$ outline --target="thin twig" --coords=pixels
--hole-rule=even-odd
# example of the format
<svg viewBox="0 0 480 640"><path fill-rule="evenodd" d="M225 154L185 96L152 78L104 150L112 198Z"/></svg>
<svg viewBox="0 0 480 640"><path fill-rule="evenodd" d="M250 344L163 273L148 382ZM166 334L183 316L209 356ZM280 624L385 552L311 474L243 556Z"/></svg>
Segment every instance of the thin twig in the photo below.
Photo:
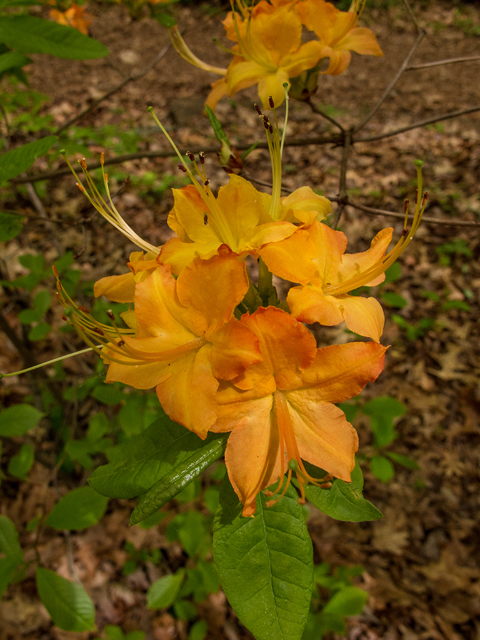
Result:
<svg viewBox="0 0 480 640"><path fill-rule="evenodd" d="M480 111L480 105L444 114L420 121L392 131L377 135L369 136L362 138L358 138L353 140L354 143L363 142L369 142L379 140L397 135L404 132L438 122L458 117L459 116L475 112Z"/></svg>
<svg viewBox="0 0 480 640"><path fill-rule="evenodd" d="M0 102L0 110L2 114L5 124L6 128L5 147L5 151L8 151L10 146L10 136L11 138L9 123L7 113L2 104Z"/></svg>
<svg viewBox="0 0 480 640"><path fill-rule="evenodd" d="M326 119L343 132L344 132L344 129L342 125L336 120L325 113L322 109L312 102L310 98L306 101L306 102L313 112L321 116Z"/></svg>
<svg viewBox="0 0 480 640"><path fill-rule="evenodd" d="M406 57L399 70L379 100L370 112L368 116L355 128L355 131L360 131L376 114L393 89L408 66L411 59L417 48L425 36L425 31L421 30L415 42Z"/></svg>
<svg viewBox="0 0 480 640"><path fill-rule="evenodd" d="M346 177L348 166L349 152L350 154L352 135L352 131L350 130L345 132L344 137L342 157L340 169L339 192L339 202L332 225L332 229L336 229L339 223L342 214L344 210L347 199L347 190Z"/></svg>
<svg viewBox="0 0 480 640"><path fill-rule="evenodd" d="M405 219L405 213L398 213L366 206L348 200L347 206L349 206L362 211L368 214L379 215L383 215L387 217L397 218L403 220ZM440 225L454 226L475 227L480 228L480 223L473 221L460 221L450 220L442 218L440 219L422 216L422 222ZM408 219L413 219L413 214Z"/></svg>
<svg viewBox="0 0 480 640"><path fill-rule="evenodd" d="M417 70L439 66L444 65L459 63L474 61L480 60L480 56L471 56L469 57L464 57L445 59L417 65L410 66L405 69L405 71L410 71Z"/></svg>
<svg viewBox="0 0 480 640"><path fill-rule="evenodd" d="M119 84L96 100L95 100L86 108L56 130L55 135L58 135L85 115L95 108L102 102L107 99L120 90L129 83L140 79L153 69L165 55L171 46L171 43L168 43L145 69L141 72L137 74L133 74L123 79Z"/></svg>
<svg viewBox="0 0 480 640"><path fill-rule="evenodd" d="M105 159L104 165L116 165L131 160L147 158L163 158L174 157L176 154L172 149L160 151L149 151L139 152L117 156ZM285 142L285 147L290 146L304 146L324 144L337 144L341 141L341 137L337 134L330 136L318 136L310 138L302 138L287 140ZM16 184L20 184L56 178L70 173L70 169L67 167L53 171L29 176L27 178L13 178L10 182ZM201 151L208 153L219 153L222 149L218 146L207 147L203 146L191 147L188 150L192 153L197 153ZM254 143L250 142L235 145L237 150L241 151L249 149ZM259 141L255 150L260 149L267 149L268 145L266 141ZM92 170L101 167L100 162L93 162L89 164L89 169Z"/></svg>
<svg viewBox="0 0 480 640"><path fill-rule="evenodd" d="M416 29L419 34L421 33L421 29L414 13L410 5L409 0L403 0L403 2L414 24Z"/></svg>

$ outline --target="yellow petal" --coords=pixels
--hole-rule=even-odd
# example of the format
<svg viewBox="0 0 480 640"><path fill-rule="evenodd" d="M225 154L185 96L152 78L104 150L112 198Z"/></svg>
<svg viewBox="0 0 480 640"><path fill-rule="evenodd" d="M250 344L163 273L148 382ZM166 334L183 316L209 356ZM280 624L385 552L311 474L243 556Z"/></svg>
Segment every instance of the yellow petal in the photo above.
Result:
<svg viewBox="0 0 480 640"><path fill-rule="evenodd" d="M173 229L181 239L181 234L177 233L179 225L192 241L206 244L214 242L221 244L221 240L210 225L205 225L205 215L209 213L208 207L201 196L193 185L190 185L181 189L172 189L175 203L172 211L173 215L169 218L168 223L173 225Z"/></svg>
<svg viewBox="0 0 480 640"><path fill-rule="evenodd" d="M286 197L282 198L281 205L285 213L281 219L291 221L302 222L308 226L312 224L315 219L319 222L325 219L332 210L331 202L325 197L315 194L310 187L301 187Z"/></svg>
<svg viewBox="0 0 480 640"><path fill-rule="evenodd" d="M285 69L281 68L272 73L258 80L258 93L259 97L262 102L263 109L270 109L269 100L271 96L276 107L280 106L283 102L285 98L285 89L283 85L286 83L290 88L289 74Z"/></svg>
<svg viewBox="0 0 480 640"><path fill-rule="evenodd" d="M343 322L344 318L340 308L341 305L340 300L332 296L325 296L320 288L312 285L310 286L296 287L290 289L287 297L287 301L292 315L301 321L310 324L317 322L324 326L334 326Z"/></svg>
<svg viewBox="0 0 480 640"><path fill-rule="evenodd" d="M340 308L347 327L352 331L360 335L372 338L375 342L379 342L383 332L384 322L384 313L382 308L378 301L372 297L366 298L358 296L350 296L348 295L338 299L340 303Z"/></svg>
<svg viewBox="0 0 480 640"><path fill-rule="evenodd" d="M329 75L339 75L345 71L348 67L351 61L351 53L348 51L332 49L326 47L323 51L324 56L328 56L330 59L328 68L321 73Z"/></svg>
<svg viewBox="0 0 480 640"><path fill-rule="evenodd" d="M211 90L204 105L210 107L214 111L220 99L228 94L228 83L226 78L222 78L211 84Z"/></svg>
<svg viewBox="0 0 480 640"><path fill-rule="evenodd" d="M238 376L246 367L261 361L262 359L257 336L246 327L239 321L233 318L227 324L217 330L209 336L212 344L209 353L209 357L215 377L221 380L230 380Z"/></svg>
<svg viewBox="0 0 480 640"><path fill-rule="evenodd" d="M255 84L270 73L276 73L276 67L272 65L268 68L260 65L256 62L252 60L246 60L236 57L229 66L227 75L228 87L228 95L231 96L241 90L249 87Z"/></svg>
<svg viewBox="0 0 480 640"><path fill-rule="evenodd" d="M310 235L307 231L299 229L288 238L278 242L272 242L262 247L258 252L267 265L270 271L276 275L288 281L306 284L318 276L318 270L314 262L317 252L316 247L310 239Z"/></svg>
<svg viewBox="0 0 480 640"><path fill-rule="evenodd" d="M364 252L353 254L344 254L339 270L341 281L349 279L360 273L365 272L368 268L373 266L383 258L391 241L393 233L393 228L385 228L374 237L368 250ZM374 286L383 282L385 278L385 273L370 281L367 286Z"/></svg>
<svg viewBox="0 0 480 640"><path fill-rule="evenodd" d="M364 28L354 28L335 46L345 50L350 50L363 55L373 55L376 57L380 57L384 55L378 43L376 37L370 29Z"/></svg>
<svg viewBox="0 0 480 640"><path fill-rule="evenodd" d="M186 266L192 262L197 256L207 260L217 254L221 245L219 241L216 241L206 244L194 242L183 242L177 238L171 238L162 248L158 261L163 264L167 264L171 266L172 272L176 275L180 274Z"/></svg>

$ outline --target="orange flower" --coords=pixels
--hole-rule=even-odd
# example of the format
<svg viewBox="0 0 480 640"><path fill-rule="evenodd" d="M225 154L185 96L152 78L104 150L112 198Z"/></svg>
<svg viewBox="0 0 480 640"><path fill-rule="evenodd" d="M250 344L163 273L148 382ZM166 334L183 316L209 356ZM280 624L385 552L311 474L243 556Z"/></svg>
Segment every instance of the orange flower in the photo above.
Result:
<svg viewBox="0 0 480 640"><path fill-rule="evenodd" d="M79 6L73 1L71 7L64 12L59 11L56 9L51 9L49 13L51 19L62 25L71 27L76 29L85 35L88 35L88 28L92 22L93 16L90 14L86 13L86 8Z"/></svg>
<svg viewBox="0 0 480 640"><path fill-rule="evenodd" d="M285 98L284 84L290 85L290 79L315 66L320 59L322 47L318 41L312 41L302 44L302 25L300 19L293 9L294 2L276 3L272 10L267 9L269 3L263 2L252 10L246 8L245 3L239 2L239 8L243 18L236 12L230 12L224 22L227 37L236 43L230 52L235 56L227 69L216 69L198 59L188 48L175 27L171 29L172 41L177 51L185 60L201 68L225 76L212 85L212 90L205 103L214 110L219 99L226 95L231 96L243 89L258 84L258 94L265 110L269 108L269 97L273 98L275 105L279 106Z"/></svg>
<svg viewBox="0 0 480 640"><path fill-rule="evenodd" d="M296 10L303 24L310 30L314 31L323 46L321 57L330 57L330 63L328 68L324 73L332 75L338 75L345 71L350 64L352 51L365 55L383 56L375 36L369 29L357 27L358 19L366 0L353 0L352 5L349 12L342 12L330 3L323 0L302 0L295 5Z"/></svg>
<svg viewBox="0 0 480 640"><path fill-rule="evenodd" d="M385 348L375 343L354 343L317 349L315 339L305 326L286 313L273 307L259 309L252 315L242 316L242 323L258 337L263 358L261 362L248 367L241 376L229 382L221 382L217 395L217 420L210 430L216 432L233 432L228 440L225 459L230 480L243 506L243 516L252 516L255 512L255 500L258 492L280 479L276 493L285 493L294 469L304 499L303 485L307 482L319 483L308 475L302 459L347 482L354 467L354 455L358 445L357 434L341 410L332 403L346 400L358 394L368 382L376 379L383 369ZM289 469L285 488L284 473Z"/></svg>
<svg viewBox="0 0 480 640"><path fill-rule="evenodd" d="M172 419L205 438L210 427L216 420L215 394L218 386L218 379L232 379L240 374L245 367L260 360L258 341L254 334L232 316L235 308L243 298L248 288L248 277L244 266L228 251L207 261L196 259L175 280L168 265L161 265L144 280L135 285L134 316L137 330L115 335L115 328L102 326L87 326L83 316L77 312L74 324L92 347L92 340L103 343L102 356L109 365L106 382L119 381L139 389L156 387L157 395L165 411Z"/></svg>
<svg viewBox="0 0 480 640"><path fill-rule="evenodd" d="M136 283L141 282L152 273L158 267L158 263L155 258L157 254L138 252L131 252L128 265L131 272L117 276L107 276L96 282L94 286L94 294L96 298L102 295L115 302L126 303L133 302Z"/></svg>

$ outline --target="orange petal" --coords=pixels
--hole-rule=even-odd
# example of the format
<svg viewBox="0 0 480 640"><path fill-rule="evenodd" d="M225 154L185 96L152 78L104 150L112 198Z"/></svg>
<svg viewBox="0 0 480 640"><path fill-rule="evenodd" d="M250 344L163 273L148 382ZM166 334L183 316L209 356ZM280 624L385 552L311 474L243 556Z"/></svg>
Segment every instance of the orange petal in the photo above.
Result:
<svg viewBox="0 0 480 640"><path fill-rule="evenodd" d="M373 55L376 57L380 57L384 55L378 43L376 37L370 29L364 28L354 28L335 46L342 49L355 51L356 53L366 55Z"/></svg>
<svg viewBox="0 0 480 640"><path fill-rule="evenodd" d="M372 338L375 342L379 342L383 332L384 322L384 312L379 302L373 297L366 298L358 296L347 296L338 299L340 303L340 308L347 327L352 331L360 335Z"/></svg>
<svg viewBox="0 0 480 640"><path fill-rule="evenodd" d="M342 282L354 277L358 274L362 273L379 262L384 256L392 238L393 232L393 228L385 228L374 237L368 250L364 252L353 254L344 254L339 270L340 277L339 281ZM386 275L382 274L367 284L367 286L374 286L384 281Z"/></svg>
<svg viewBox="0 0 480 640"><path fill-rule="evenodd" d="M211 90L204 105L210 107L214 111L220 99L228 94L228 86L227 77L219 79L211 84Z"/></svg>
<svg viewBox="0 0 480 640"><path fill-rule="evenodd" d="M309 227L316 218L319 222L324 219L332 212L332 207L330 201L325 197L315 194L310 187L301 187L288 196L281 199L281 205L283 210L285 210L285 214L281 219L296 222L301 221Z"/></svg>
<svg viewBox="0 0 480 640"><path fill-rule="evenodd" d="M175 203L172 212L172 217L168 221L169 224L181 239L185 240L178 232L179 225L182 231L188 235L188 238L195 242L206 244L218 242L221 244L221 241L211 225L205 225L204 216L209 213L209 208L197 190L192 184L181 189L172 189Z"/></svg>
<svg viewBox="0 0 480 640"><path fill-rule="evenodd" d="M305 286L303 287L295 287L289 290L287 300L292 315L301 321L310 324L317 322L324 326L334 326L343 322L344 318L340 308L341 304L338 298L331 296L325 296L319 287L311 286Z"/></svg>
<svg viewBox="0 0 480 640"><path fill-rule="evenodd" d="M230 380L236 377L248 366L260 362L262 359L257 336L236 319L232 318L227 324L208 336L212 343L210 350L209 357L215 377L224 380Z"/></svg>
<svg viewBox="0 0 480 640"><path fill-rule="evenodd" d="M354 428L347 421L343 412L333 404L312 400L305 392L298 390L286 394L289 411L300 456L304 460L347 482L350 482L350 474L355 465L355 453L358 448L358 437Z"/></svg>
<svg viewBox="0 0 480 640"><path fill-rule="evenodd" d="M267 265L270 271L276 275L288 281L306 284L318 276L318 270L314 262L317 255L317 249L311 240L308 231L302 230L297 230L292 236L279 242L272 242L261 248L258 252Z"/></svg>
<svg viewBox="0 0 480 640"><path fill-rule="evenodd" d="M193 306L205 319L208 330L217 328L229 321L237 305L241 302L249 287L249 282L244 261L239 263L236 254L229 253L225 255L215 256L207 261L197 258L184 269L177 280L177 293L180 303L186 307Z"/></svg>
<svg viewBox="0 0 480 640"><path fill-rule="evenodd" d="M201 257L204 259L209 259L217 254L221 244L219 240L206 244L191 242L184 242L177 238L171 238L162 248L158 260L160 263L170 265L173 273L177 275L181 273L185 267L191 263L197 257Z"/></svg>
<svg viewBox="0 0 480 640"><path fill-rule="evenodd" d="M339 75L347 69L351 61L351 54L349 51L333 49L329 47L325 47L322 53L323 57L330 57L328 68L321 73L328 75Z"/></svg>
<svg viewBox="0 0 480 640"><path fill-rule="evenodd" d="M94 288L94 294L96 298L103 295L112 301L123 303L133 302L135 290L135 276L130 272L119 276L110 276L103 278L95 283Z"/></svg>

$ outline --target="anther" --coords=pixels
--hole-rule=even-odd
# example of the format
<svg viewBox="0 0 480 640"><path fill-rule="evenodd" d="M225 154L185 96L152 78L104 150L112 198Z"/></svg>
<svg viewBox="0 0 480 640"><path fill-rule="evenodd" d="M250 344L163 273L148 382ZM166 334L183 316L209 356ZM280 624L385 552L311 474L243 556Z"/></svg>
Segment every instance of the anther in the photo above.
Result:
<svg viewBox="0 0 480 640"><path fill-rule="evenodd" d="M53 265L52 268L54 274L57 279L59 278L59 274L57 269L55 265Z"/></svg>
<svg viewBox="0 0 480 640"><path fill-rule="evenodd" d="M104 175L104 179L106 184L109 183L109 179L108 174L105 173Z"/></svg>
<svg viewBox="0 0 480 640"><path fill-rule="evenodd" d="M103 167L104 163L104 156L105 156L104 152L102 152L100 158L100 163Z"/></svg>
<svg viewBox="0 0 480 640"><path fill-rule="evenodd" d="M206 225L207 227L208 223L208 216L205 212L204 217L204 225Z"/></svg>
<svg viewBox="0 0 480 640"><path fill-rule="evenodd" d="M79 159L78 161L82 168L82 169L86 170L87 168L87 166L85 158L81 158L83 159Z"/></svg>
<svg viewBox="0 0 480 640"><path fill-rule="evenodd" d="M97 327L95 327L91 330L93 331L99 335L103 337L104 336L104 332L100 329Z"/></svg>
<svg viewBox="0 0 480 640"><path fill-rule="evenodd" d="M210 183L210 180L208 179L203 183L206 188Z"/></svg>
<svg viewBox="0 0 480 640"><path fill-rule="evenodd" d="M205 152L201 151L200 153L199 151L199 159L202 165L205 163Z"/></svg>
<svg viewBox="0 0 480 640"><path fill-rule="evenodd" d="M110 320L114 321L115 317L113 311L111 310L107 310L107 315L110 319Z"/></svg>
<svg viewBox="0 0 480 640"><path fill-rule="evenodd" d="M117 344L118 347L123 347L125 344L126 343L122 340L120 340Z"/></svg>
<svg viewBox="0 0 480 640"><path fill-rule="evenodd" d="M178 164L178 169L179 169L185 173L187 172L187 170L182 164Z"/></svg>
<svg viewBox="0 0 480 640"><path fill-rule="evenodd" d="M271 123L269 123L269 131L272 135L273 133L273 125L272 127Z"/></svg>
<svg viewBox="0 0 480 640"><path fill-rule="evenodd" d="M263 115L261 110L259 106L257 105L259 104L254 103L254 106L259 116L263 117Z"/></svg>
<svg viewBox="0 0 480 640"><path fill-rule="evenodd" d="M187 150L186 155L193 163L195 159L195 158L193 153L189 151L188 152Z"/></svg>
<svg viewBox="0 0 480 640"><path fill-rule="evenodd" d="M409 208L410 203L408 199L407 198L404 203L404 211L405 215L407 212L408 214Z"/></svg>
<svg viewBox="0 0 480 640"><path fill-rule="evenodd" d="M63 320L66 322L68 322L68 318L64 315L62 315L61 318Z"/></svg>
<svg viewBox="0 0 480 640"><path fill-rule="evenodd" d="M273 109L274 109L274 104L273 97L271 96L268 97L270 107Z"/></svg>
<svg viewBox="0 0 480 640"><path fill-rule="evenodd" d="M90 314L90 313L89 309L81 305L80 304L77 308L82 312L86 314Z"/></svg>
<svg viewBox="0 0 480 640"><path fill-rule="evenodd" d="M428 192L426 192L423 194L422 203L422 207L425 206L429 196Z"/></svg>

